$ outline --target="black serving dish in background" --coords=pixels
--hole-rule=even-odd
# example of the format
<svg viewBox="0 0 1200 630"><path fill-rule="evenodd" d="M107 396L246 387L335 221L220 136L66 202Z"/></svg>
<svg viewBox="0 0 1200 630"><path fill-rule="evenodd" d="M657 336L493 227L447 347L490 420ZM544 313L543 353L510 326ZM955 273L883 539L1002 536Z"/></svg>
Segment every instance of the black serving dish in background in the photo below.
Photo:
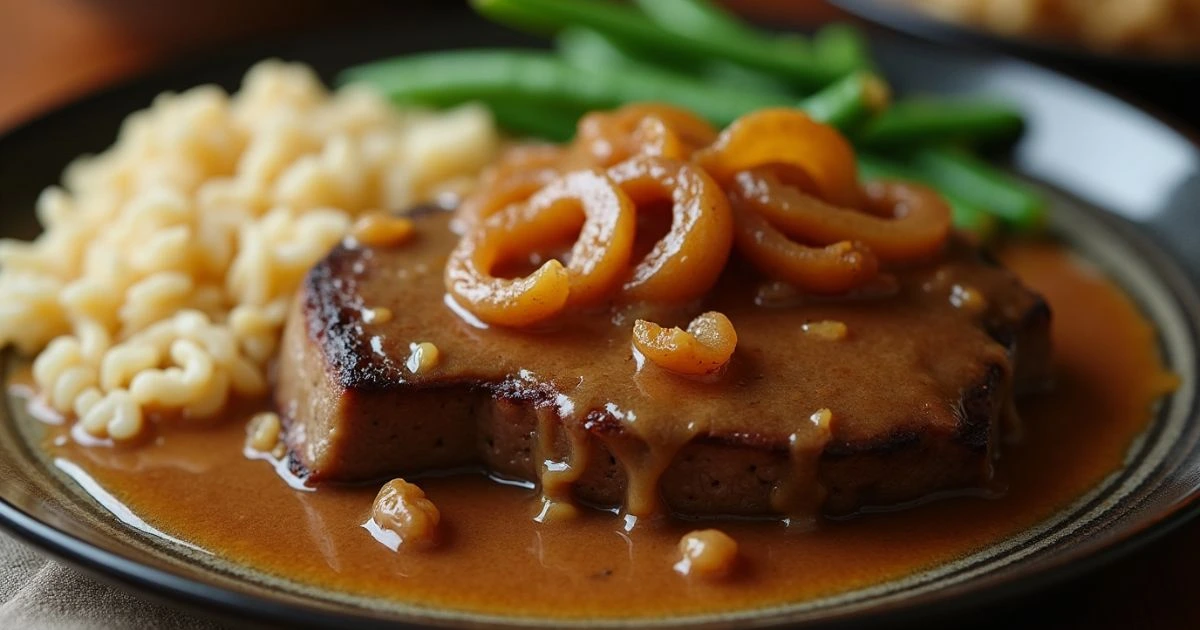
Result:
<svg viewBox="0 0 1200 630"><path fill-rule="evenodd" d="M1200 56L1177 58L1098 52L1065 43L996 34L981 29L937 19L896 0L829 0L830 4L868 22L923 39L951 46L1001 52L1025 58L1097 84L1137 103L1146 104L1190 125L1193 130L1200 128L1200 109L1196 105L1200 92Z"/></svg>

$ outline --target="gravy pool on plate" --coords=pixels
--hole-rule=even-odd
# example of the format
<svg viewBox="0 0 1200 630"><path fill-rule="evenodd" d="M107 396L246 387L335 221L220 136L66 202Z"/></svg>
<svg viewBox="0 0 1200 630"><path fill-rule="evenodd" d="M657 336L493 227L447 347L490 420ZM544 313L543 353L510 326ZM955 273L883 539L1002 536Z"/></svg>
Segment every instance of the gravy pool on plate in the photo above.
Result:
<svg viewBox="0 0 1200 630"><path fill-rule="evenodd" d="M502 485L477 474L416 480L439 509L445 527L441 546L430 552L393 553L364 530L378 486L325 486L313 492L296 491L280 478L271 462L244 457L246 410L209 431L165 430L158 444L138 450L97 449L55 439L68 433L65 426L49 426L42 445L51 456L75 463L135 513L160 530L233 561L286 580L431 607L507 615L550 617L637 617L740 609L800 601L895 579L985 547L1049 517L1120 467L1129 444L1150 422L1150 406L1165 388L1153 330L1121 291L1058 244L1020 242L1000 251L1004 262L1044 296L1056 313L1053 327L1056 385L1052 392L1022 398L1017 408L1023 424L1022 440L1006 446L996 472L1004 490L988 498L964 497L822 525L810 531L790 531L778 522L709 522L737 540L740 566L727 580L687 580L674 571L680 538L698 525L666 519L640 523L631 532L611 513L584 511L573 522L537 523L538 492Z"/></svg>

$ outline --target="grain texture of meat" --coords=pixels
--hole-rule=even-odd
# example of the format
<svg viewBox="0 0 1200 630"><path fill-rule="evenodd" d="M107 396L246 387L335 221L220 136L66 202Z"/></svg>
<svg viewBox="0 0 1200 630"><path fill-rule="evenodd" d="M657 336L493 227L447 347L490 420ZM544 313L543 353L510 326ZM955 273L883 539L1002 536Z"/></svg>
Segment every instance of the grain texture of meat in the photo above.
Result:
<svg viewBox="0 0 1200 630"><path fill-rule="evenodd" d="M449 213L431 211L417 216L411 241L394 248L338 247L310 272L294 304L286 330L277 393L294 468L311 483L363 481L466 468L482 468L497 476L534 481L549 499L620 508L638 516L663 511L686 515L790 516L798 507L787 498L799 483L820 487L824 513L837 514L917 500L932 493L987 487L1014 392L1040 386L1047 378L1049 309L1007 271L957 243L934 262L895 271L895 291L891 295L835 299L803 296L758 307L754 297L767 281L742 262L732 261L712 295L688 310L632 309L569 316L537 331L488 328L466 318L444 296L441 269L457 238L448 230ZM738 348L717 381L688 379L634 359L628 330L638 317L681 326L708 309L723 312L738 330ZM412 343L435 343L441 357L435 369L415 373L404 366ZM955 286L969 286L987 300L983 313L961 309L951 302ZM805 323L841 322L850 333L835 342L805 332ZM831 419L821 442L811 439L814 413L826 410ZM367 322L363 310L390 309L393 318ZM815 473L794 464L805 457L815 462Z"/></svg>

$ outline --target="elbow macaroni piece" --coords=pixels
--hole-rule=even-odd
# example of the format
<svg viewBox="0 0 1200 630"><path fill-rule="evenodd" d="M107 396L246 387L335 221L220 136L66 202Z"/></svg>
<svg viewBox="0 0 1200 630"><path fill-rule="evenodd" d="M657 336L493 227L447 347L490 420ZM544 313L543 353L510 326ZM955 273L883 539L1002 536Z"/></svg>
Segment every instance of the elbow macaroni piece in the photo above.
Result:
<svg viewBox="0 0 1200 630"><path fill-rule="evenodd" d="M267 364L276 352L291 296L309 268L344 236L355 218L372 211L397 210L473 179L499 149L500 140L486 108L470 106L442 114L395 109L383 96L355 86L329 94L307 66L268 60L250 69L239 92L230 96L212 85L158 97L149 108L127 117L113 146L99 155L82 157L66 168L61 185L47 188L37 201L36 214L45 231L31 243L0 239L0 343L34 356L34 381L49 405L64 415L74 415L88 434L117 441L137 439L151 419L179 416L206 417L219 413L231 396L262 396L268 389Z"/></svg>

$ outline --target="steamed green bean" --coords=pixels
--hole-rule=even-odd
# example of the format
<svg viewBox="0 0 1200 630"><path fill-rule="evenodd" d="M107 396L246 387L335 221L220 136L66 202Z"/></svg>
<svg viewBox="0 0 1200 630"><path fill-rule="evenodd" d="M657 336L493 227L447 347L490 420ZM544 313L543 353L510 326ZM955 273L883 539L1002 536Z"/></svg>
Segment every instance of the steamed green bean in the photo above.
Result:
<svg viewBox="0 0 1200 630"><path fill-rule="evenodd" d="M412 102L436 106L445 106L472 100L527 99L532 103L543 103L580 110L612 108L628 102L645 101L669 102L691 110L718 125L727 124L746 112L766 107L787 105L790 101L782 95L726 90L680 75L660 70L627 66L620 68L578 68L547 52L503 49L448 51L406 56L365 65L347 71L343 80L371 83L397 102Z"/></svg>
<svg viewBox="0 0 1200 630"><path fill-rule="evenodd" d="M623 42L673 54L687 55L699 59L723 59L782 76L802 87L817 89L854 69L818 58L806 50L803 54L782 54L770 47L759 46L756 41L726 37L697 37L668 30L653 22L633 7L601 0L472 0L472 5L482 14L497 21L522 29L539 31L549 24L555 24L559 27L578 26L590 28Z"/></svg>
<svg viewBox="0 0 1200 630"><path fill-rule="evenodd" d="M944 193L957 196L967 201L987 208L1009 225L1018 230L1035 230L1041 228L1045 223L1046 202L1044 197L1023 183L964 151L950 148L935 147L917 150L912 154L910 162L914 170Z"/></svg>
<svg viewBox="0 0 1200 630"><path fill-rule="evenodd" d="M856 135L856 140L864 146L874 147L905 146L953 141L978 142L1015 139L1024 127L1021 114L1008 105L998 103L974 101L937 100L921 98L898 101L892 107L869 122Z"/></svg>
<svg viewBox="0 0 1200 630"><path fill-rule="evenodd" d="M973 233L982 240L988 240L997 230L997 219L983 207L965 200L960 197L942 192L942 196L950 206L955 227ZM858 156L858 165L860 176L867 181L874 180L889 179L913 182L937 187L920 173L905 165L866 153L860 152Z"/></svg>

